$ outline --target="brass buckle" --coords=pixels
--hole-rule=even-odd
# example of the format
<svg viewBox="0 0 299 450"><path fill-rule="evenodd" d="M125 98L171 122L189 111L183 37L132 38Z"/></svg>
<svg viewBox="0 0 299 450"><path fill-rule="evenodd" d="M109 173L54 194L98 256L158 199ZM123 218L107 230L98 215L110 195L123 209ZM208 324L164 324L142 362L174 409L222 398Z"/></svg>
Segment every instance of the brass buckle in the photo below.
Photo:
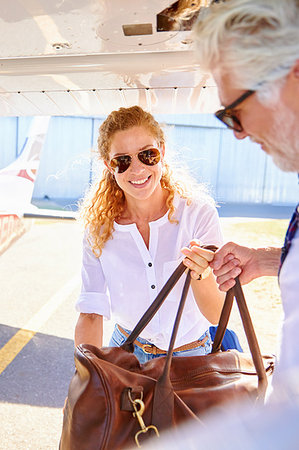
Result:
<svg viewBox="0 0 299 450"><path fill-rule="evenodd" d="M142 347L142 351L143 349L144 353L148 354L152 354L155 352L151 351L148 351L144 348L147 347L148 347L153 350L154 347L150 344L143 344Z"/></svg>
<svg viewBox="0 0 299 450"><path fill-rule="evenodd" d="M159 437L159 432L157 428L153 425L150 425L146 426L143 420L142 416L144 412L145 408L145 404L142 400L143 394L141 391L141 397L142 398L133 400L131 394L130 390L128 390L128 395L129 399L131 402L134 410L133 415L133 417L136 417L139 423L140 429L140 430L136 432L135 437L135 442L138 448L142 448L139 441L139 437L141 433L146 433L150 430L153 430L156 434L157 437Z"/></svg>

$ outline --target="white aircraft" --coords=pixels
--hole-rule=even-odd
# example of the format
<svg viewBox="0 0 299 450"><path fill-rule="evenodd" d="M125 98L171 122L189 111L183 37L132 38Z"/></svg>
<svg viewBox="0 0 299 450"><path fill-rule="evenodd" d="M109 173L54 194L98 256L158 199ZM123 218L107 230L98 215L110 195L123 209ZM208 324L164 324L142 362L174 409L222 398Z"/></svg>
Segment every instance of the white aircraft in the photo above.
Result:
<svg viewBox="0 0 299 450"><path fill-rule="evenodd" d="M0 206L1 212L0 250L11 231L19 229L20 217L26 213L30 215L37 214L30 204L35 174L39 161L37 154L41 149L49 117L53 115L93 115L107 115L114 109L138 104L152 113L191 113L214 112L219 106L216 86L211 77L203 73L195 62L191 29L200 9L208 6L211 0L179 0L175 2L166 0L67 0L56 2L49 0L0 0L0 27L1 31L0 50L0 116L40 116L35 119L22 155L10 166L0 172ZM43 215L49 217L58 214L44 211Z"/></svg>
<svg viewBox="0 0 299 450"><path fill-rule="evenodd" d="M38 167L39 167L41 151L44 143L50 118L48 115L44 117L38 117L34 118L27 134L23 148L18 158L9 165L0 171L0 213L7 212L13 212L22 215L26 212L34 212L36 208L31 204L31 200Z"/></svg>
<svg viewBox="0 0 299 450"><path fill-rule="evenodd" d="M218 105L217 89L213 80L201 71L194 57L191 27L201 8L208 7L210 0L179 0L175 2L167 0L68 0L61 1L41 0L1 0L0 19L1 38L0 43L0 114L5 116L36 115L105 115L122 106L140 105L153 113L191 113L214 112Z"/></svg>
<svg viewBox="0 0 299 450"><path fill-rule="evenodd" d="M50 120L50 116L34 117L27 134L24 145L18 158L6 167L0 170L0 254L16 239L26 231L27 227L23 218L34 218L39 217L44 218L75 219L75 213L67 211L62 211L39 209L31 203L32 195L39 165L40 159Z"/></svg>

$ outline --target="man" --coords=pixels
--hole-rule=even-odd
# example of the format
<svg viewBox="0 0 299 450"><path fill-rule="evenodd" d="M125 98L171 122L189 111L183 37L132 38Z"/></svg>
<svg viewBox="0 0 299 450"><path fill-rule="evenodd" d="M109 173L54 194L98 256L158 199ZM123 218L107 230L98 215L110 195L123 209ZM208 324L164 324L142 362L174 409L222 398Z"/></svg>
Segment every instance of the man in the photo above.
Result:
<svg viewBox="0 0 299 450"><path fill-rule="evenodd" d="M299 118L299 0L222 0L215 2L200 15L194 30L197 58L202 68L212 73L217 84L221 102L225 107L216 113L217 117L233 130L236 138L241 139L247 137L261 145L263 149L282 170L299 172L299 129L297 125ZM299 210L298 204L288 233L284 250L273 248L250 249L230 242L217 251L211 264L221 290L226 291L235 284L234 278L239 275L241 283L245 284L260 276L278 274L285 317L283 325L280 360L274 372L273 384L276 402L270 402L263 407L252 410L248 404L241 404L237 409L229 405L212 412L205 422L206 427L199 427L191 423L182 427L177 435L171 430L158 441L153 441L147 449L214 449L218 448L234 450L245 449L261 450L265 448L292 450L299 447L298 421L299 417L299 392L298 383L299 361L299 235L298 227ZM201 251L200 255L208 261L212 257Z"/></svg>
<svg viewBox="0 0 299 450"><path fill-rule="evenodd" d="M215 115L234 131L237 139L248 137L259 144L282 170L299 172L299 129L297 125L299 118L299 0L217 0L201 14L193 32L197 47L197 59L202 68L212 73L217 84L221 102L225 107ZM241 283L245 284L260 276L278 274L285 317L283 325L280 360L274 372L272 401L263 406L253 409L246 403L235 406L228 404L214 410L204 419L205 427L188 423L180 428L176 435L172 429L157 441L153 439L147 450L158 449L200 449L261 450L265 448L291 450L299 448L299 390L298 385L299 363L299 226L299 203L286 237L285 249L268 248L250 249L230 242L216 252L214 259L203 250L200 254L213 269L221 290L226 291L235 284L234 278L239 275Z"/></svg>
<svg viewBox="0 0 299 450"><path fill-rule="evenodd" d="M233 131L237 140L247 137L261 145L262 150L271 156L275 164L285 171L299 171L299 57L299 0L228 0L226 1L214 1L200 16L194 30L197 59L203 69L211 72L217 84L220 100L224 107L215 115ZM297 228L299 220L299 205L298 203L286 240L284 249L268 248L253 249L239 246L233 243L226 244L217 252L211 264L221 290L226 291L235 284L234 279L239 274L241 283L245 284L260 276L278 274L285 317L283 324L280 357L273 379L273 387L277 381L285 382L284 376L299 367L299 232Z"/></svg>

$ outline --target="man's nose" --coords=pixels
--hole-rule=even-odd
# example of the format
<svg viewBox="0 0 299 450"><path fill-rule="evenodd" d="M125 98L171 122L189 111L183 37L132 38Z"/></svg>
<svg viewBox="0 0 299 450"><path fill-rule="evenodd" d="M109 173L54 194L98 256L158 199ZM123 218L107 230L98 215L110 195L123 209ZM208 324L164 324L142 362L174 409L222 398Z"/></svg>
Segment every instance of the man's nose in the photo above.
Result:
<svg viewBox="0 0 299 450"><path fill-rule="evenodd" d="M242 131L238 131L234 130L233 131L234 134L237 139L241 140L247 137L248 135L244 129Z"/></svg>

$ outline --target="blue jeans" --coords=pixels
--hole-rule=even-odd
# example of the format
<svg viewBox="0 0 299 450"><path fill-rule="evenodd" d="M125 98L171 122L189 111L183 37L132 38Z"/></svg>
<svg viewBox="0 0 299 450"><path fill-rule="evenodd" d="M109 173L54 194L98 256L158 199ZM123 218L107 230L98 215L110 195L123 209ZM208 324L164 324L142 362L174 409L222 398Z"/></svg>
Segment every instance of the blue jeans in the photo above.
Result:
<svg viewBox="0 0 299 450"><path fill-rule="evenodd" d="M238 337L234 331L230 329L226 329L222 342L221 346L221 350L224 351L231 349L235 349L241 352L243 352L243 350L240 344ZM209 328L210 334L212 341L214 341L215 335L217 330L217 326L210 326Z"/></svg>
<svg viewBox="0 0 299 450"><path fill-rule="evenodd" d="M210 353L212 346L210 335L208 329L198 340L200 341L208 335L208 339L204 345L196 347L192 349L183 351L174 352L172 356L183 356L181 357L204 355ZM126 340L126 336L122 333L116 324L108 346L112 347L121 346L124 342ZM157 355L146 353L139 347L136 345L134 345L134 354L138 359L141 364L142 364L148 361L166 355ZM138 337L137 340L142 344L147 344L151 345L151 343L145 339ZM125 329L126 333L130 333L130 330Z"/></svg>

